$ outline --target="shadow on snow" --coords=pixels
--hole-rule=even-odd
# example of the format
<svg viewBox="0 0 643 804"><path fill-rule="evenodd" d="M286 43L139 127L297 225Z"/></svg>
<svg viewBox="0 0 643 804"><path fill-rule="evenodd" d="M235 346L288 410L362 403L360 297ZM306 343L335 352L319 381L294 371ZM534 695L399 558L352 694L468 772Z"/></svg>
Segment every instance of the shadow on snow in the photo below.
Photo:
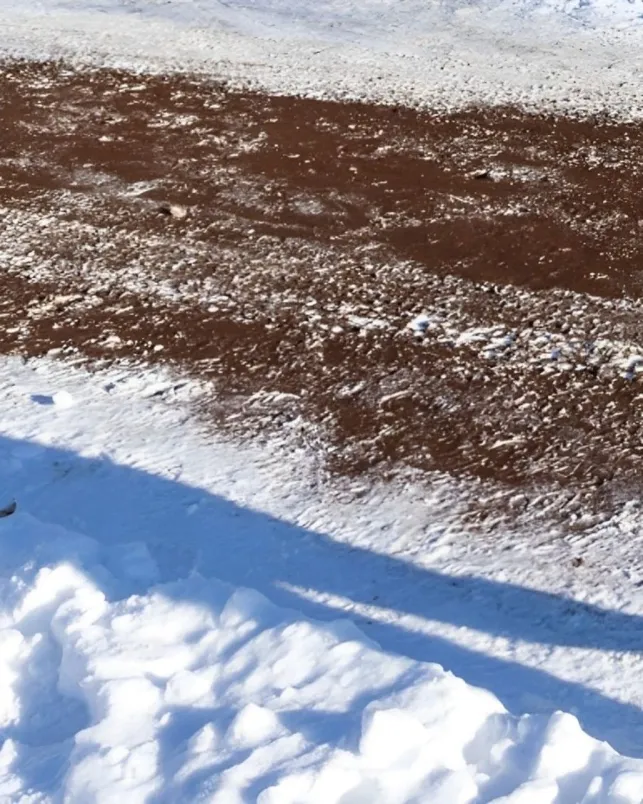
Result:
<svg viewBox="0 0 643 804"><path fill-rule="evenodd" d="M54 523L110 546L144 541L160 570L161 583L187 576L196 568L201 575L256 589L279 606L298 610L308 617L324 620L348 617L382 648L417 660L439 663L471 684L491 690L513 714L562 710L577 714L584 729L597 738L608 740L620 753L643 757L643 710L614 700L579 684L567 682L545 672L468 649L441 637L410 631L399 624L374 622L354 612L347 613L322 603L311 602L301 595L306 591L339 596L354 603L378 606L400 615L409 615L477 630L495 636L550 645L620 651L639 651L643 642L643 619L635 616L508 584L469 576L452 577L387 556L340 544L326 534L313 532L238 505L208 492L113 463L105 458L89 459L61 450L0 437L0 479L4 479L8 499L15 494L20 509L45 522ZM316 723L314 728L323 735L325 723ZM21 736L7 729L0 736ZM303 591L290 591L284 584Z"/></svg>

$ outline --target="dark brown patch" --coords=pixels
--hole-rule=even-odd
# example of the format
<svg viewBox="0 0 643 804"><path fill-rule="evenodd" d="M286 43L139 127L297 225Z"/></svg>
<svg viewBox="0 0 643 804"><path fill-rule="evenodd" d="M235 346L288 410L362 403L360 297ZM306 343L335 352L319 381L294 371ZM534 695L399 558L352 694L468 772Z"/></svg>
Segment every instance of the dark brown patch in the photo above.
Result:
<svg viewBox="0 0 643 804"><path fill-rule="evenodd" d="M184 371L216 380L220 396L214 413L231 427L290 428L300 415L324 433L329 467L342 472L391 471L400 466L448 472L501 484L504 509L512 519L552 514L577 527L641 490L639 467L643 451L638 379L592 359L598 341L643 343L639 300L643 262L642 127L599 120L577 121L507 110L472 110L445 117L411 110L234 93L191 77L136 76L110 70L79 74L60 65L6 64L1 75L0 194L8 252L0 311L7 322L0 348L34 354L77 349L91 359L131 356L176 364ZM508 350L488 355L476 341L460 341L457 333L496 325L514 339ZM557 370L562 360L536 358L531 344L544 333L575 348L572 370ZM404 328L422 310L443 323L418 338ZM47 230L17 231L18 221L50 218ZM191 215L178 222L168 213L170 202L186 207Z"/></svg>

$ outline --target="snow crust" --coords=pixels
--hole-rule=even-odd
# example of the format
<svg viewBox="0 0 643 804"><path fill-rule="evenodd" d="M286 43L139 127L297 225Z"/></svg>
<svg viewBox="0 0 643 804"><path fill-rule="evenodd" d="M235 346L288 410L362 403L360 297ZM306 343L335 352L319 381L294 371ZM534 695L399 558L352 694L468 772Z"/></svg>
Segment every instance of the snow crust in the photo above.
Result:
<svg viewBox="0 0 643 804"><path fill-rule="evenodd" d="M0 800L20 802L255 802L346 804L431 801L440 804L501 801L516 804L639 804L643 793L643 759L628 759L583 730L576 715L558 712L553 700L538 700L538 677L497 659L503 654L548 668L566 694L560 695L601 738L611 732L643 754L634 709L617 702L639 688L637 617L494 581L511 576L513 558L477 579L473 596L455 575L413 575L419 556L394 559L402 544L387 523L389 501L362 492L356 507L335 486L332 499L305 469L307 456L225 443L190 421L188 404L204 391L196 382L179 382L166 372L126 368L89 375L71 365L3 358L0 362L0 489L18 511L0 522ZM454 626L441 633L468 647L459 668L478 683L486 661L490 688L524 694L538 714L510 715L497 696L442 669L446 638L426 639L441 620ZM407 488L389 502L402 532L415 534ZM561 647L553 649L546 627L535 630L549 616ZM586 665L592 665L602 697L585 682ZM377 531L384 528L389 557L376 544ZM369 588L371 628L360 604ZM334 606L310 603L333 591ZM351 534L342 517L356 523L358 509L364 517ZM440 544L433 540L433 567L439 565ZM578 696L562 680L566 674L576 681ZM435 498L430 509L439 525L440 507ZM311 530L325 519L327 536ZM531 640L531 653L521 653L521 644ZM537 558L529 561L538 579Z"/></svg>

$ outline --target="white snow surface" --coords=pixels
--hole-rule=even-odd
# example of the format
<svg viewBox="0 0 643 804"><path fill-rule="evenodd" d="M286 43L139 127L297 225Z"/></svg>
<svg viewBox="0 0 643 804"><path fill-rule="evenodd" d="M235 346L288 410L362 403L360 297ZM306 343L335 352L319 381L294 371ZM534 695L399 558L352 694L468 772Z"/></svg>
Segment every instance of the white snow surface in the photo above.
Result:
<svg viewBox="0 0 643 804"><path fill-rule="evenodd" d="M90 374L68 363L0 359L0 505L16 500L18 511L0 522L0 802L272 802L276 804L366 804L394 802L544 804L639 804L643 799L643 759L625 758L604 741L643 757L641 602L636 576L601 585L584 577L596 600L565 577L569 545L550 543L544 563L538 547L506 552L501 541L475 550L447 521L464 489L436 476L431 486L398 488L329 484L317 476L308 456L287 450L288 443L236 446L196 424L188 406L204 389L161 371L127 367ZM609 554L627 526L635 543L637 514L630 508L598 536ZM464 680L433 663L447 659ZM539 588L519 584L524 571Z"/></svg>
<svg viewBox="0 0 643 804"><path fill-rule="evenodd" d="M195 70L242 85L256 85L272 92L414 104L451 109L475 103L511 104L592 113L608 108L623 119L640 118L643 113L640 79L643 63L643 4L638 0L342 0L114 0L0 0L0 52L14 56L63 57L83 63L115 65L150 70Z"/></svg>

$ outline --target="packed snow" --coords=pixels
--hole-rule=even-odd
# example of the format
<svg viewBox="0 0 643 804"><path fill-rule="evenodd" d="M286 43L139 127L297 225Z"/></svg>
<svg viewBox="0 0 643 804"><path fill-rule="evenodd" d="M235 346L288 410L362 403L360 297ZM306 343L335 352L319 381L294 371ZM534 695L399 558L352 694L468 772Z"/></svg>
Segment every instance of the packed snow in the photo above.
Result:
<svg viewBox="0 0 643 804"><path fill-rule="evenodd" d="M436 479L432 491L410 485L392 490L330 485L312 470L308 456L289 451L287 442L258 447L228 443L195 422L189 408L207 389L162 371L129 367L89 373L70 364L4 357L0 362L0 471L3 506L15 513L0 519L0 729L0 798L13 802L320 802L431 802L435 804L502 801L517 804L639 804L643 797L643 759L624 759L623 752L643 757L641 698L640 617L624 609L643 606L633 583L627 603L612 589L597 590L603 607L568 586L566 596L552 591L565 580L565 548L553 543L541 568L538 554L499 558L480 549L477 576L471 575L470 545L444 518L462 491ZM541 591L515 583L528 563ZM447 572L455 553L462 575Z"/></svg>

